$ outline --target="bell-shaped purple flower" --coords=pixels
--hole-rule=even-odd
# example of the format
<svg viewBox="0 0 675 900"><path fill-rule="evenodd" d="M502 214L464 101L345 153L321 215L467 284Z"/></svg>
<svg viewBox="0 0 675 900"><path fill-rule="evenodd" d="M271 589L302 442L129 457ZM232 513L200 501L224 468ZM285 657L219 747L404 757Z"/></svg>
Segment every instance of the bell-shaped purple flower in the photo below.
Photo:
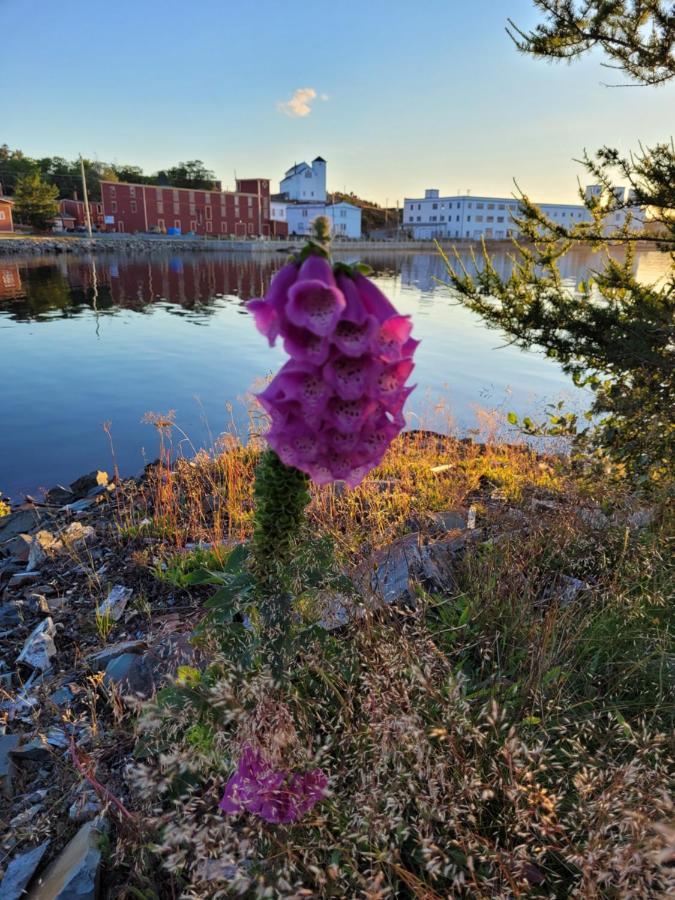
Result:
<svg viewBox="0 0 675 900"><path fill-rule="evenodd" d="M272 420L267 442L285 464L307 472L317 484L341 480L354 487L381 461L388 446L404 426L402 409L412 387L405 385L414 367L412 357L419 342L411 338L411 318L399 315L393 305L372 282L357 271L346 271L342 265L335 275L328 261L320 255L310 255L301 265L290 263L275 276L265 299L249 302L258 328L272 344L280 336L290 359L258 398Z"/></svg>
<svg viewBox="0 0 675 900"><path fill-rule="evenodd" d="M218 805L227 814L237 814L246 811L259 816L271 824L286 824L296 821L310 811L313 806L325 796L328 784L327 776L321 770L316 769L301 773L273 769L260 751L247 745L243 750L236 770L227 783L223 797Z"/></svg>

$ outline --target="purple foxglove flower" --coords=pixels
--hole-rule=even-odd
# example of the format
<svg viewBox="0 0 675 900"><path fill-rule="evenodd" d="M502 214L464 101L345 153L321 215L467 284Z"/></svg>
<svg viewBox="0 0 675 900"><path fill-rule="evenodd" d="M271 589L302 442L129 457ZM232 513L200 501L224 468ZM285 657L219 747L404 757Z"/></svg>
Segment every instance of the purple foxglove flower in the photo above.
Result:
<svg viewBox="0 0 675 900"><path fill-rule="evenodd" d="M333 332L346 305L344 295L337 289L330 265L326 260L316 256L310 256L302 265L297 279L288 291L288 300L285 311L286 315L292 324L305 328L319 337L326 337Z"/></svg>
<svg viewBox="0 0 675 900"><path fill-rule="evenodd" d="M224 795L218 806L227 814L238 814L245 811L259 816L271 824L287 824L298 820L326 795L328 779L319 768L303 773L293 773L283 770L274 770L259 751L245 746L236 771L227 782Z"/></svg>
<svg viewBox="0 0 675 900"><path fill-rule="evenodd" d="M249 302L259 330L267 336L271 345L280 336L290 359L258 398L272 420L267 442L285 464L306 472L318 485L340 479L355 487L382 459L389 445L405 425L402 410L412 387L405 385L414 367L412 358L418 344L411 336L411 318L399 315L393 305L372 282L356 271L347 273L342 266L335 276L329 262L320 255L311 255L300 265L292 262L275 276L265 299Z"/></svg>

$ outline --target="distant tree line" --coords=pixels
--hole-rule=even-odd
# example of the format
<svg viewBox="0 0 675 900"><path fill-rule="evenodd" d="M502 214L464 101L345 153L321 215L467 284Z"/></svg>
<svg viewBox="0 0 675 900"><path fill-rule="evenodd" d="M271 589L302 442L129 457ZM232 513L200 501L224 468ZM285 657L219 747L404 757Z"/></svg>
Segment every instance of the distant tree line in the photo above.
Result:
<svg viewBox="0 0 675 900"><path fill-rule="evenodd" d="M18 149L10 149L6 143L0 147L0 181L5 195L13 196L22 180L29 176L33 183L38 180L57 189L59 199L72 198L74 190L82 200L82 186L80 160L68 160L59 156L39 158L31 158ZM84 167L89 199L95 201L100 200L100 180L127 181L140 184L159 185L197 189L214 189L216 185L215 173L205 167L201 160L191 160L179 163L173 167L147 175L141 167L133 165L120 165L84 159Z"/></svg>

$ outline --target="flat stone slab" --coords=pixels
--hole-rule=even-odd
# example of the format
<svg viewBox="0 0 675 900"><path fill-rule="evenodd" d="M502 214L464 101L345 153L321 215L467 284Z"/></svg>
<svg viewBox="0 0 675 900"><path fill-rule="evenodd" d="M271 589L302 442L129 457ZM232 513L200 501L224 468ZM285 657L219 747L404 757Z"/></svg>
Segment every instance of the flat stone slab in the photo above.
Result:
<svg viewBox="0 0 675 900"><path fill-rule="evenodd" d="M6 516L0 517L0 543L7 541L23 533L27 533L37 527L46 516L37 509L30 506L29 508L18 510Z"/></svg>
<svg viewBox="0 0 675 900"><path fill-rule="evenodd" d="M126 641L108 646L101 650L89 655L87 658L88 663L95 671L103 671L111 661L124 654L142 654L147 648L147 642L143 640L137 640L133 641Z"/></svg>
<svg viewBox="0 0 675 900"><path fill-rule="evenodd" d="M42 844L20 855L14 857L8 865L3 879L0 885L0 899L5 900L20 900L24 895L24 891L36 870L49 845L50 841L48 840Z"/></svg>
<svg viewBox="0 0 675 900"><path fill-rule="evenodd" d="M28 894L28 900L96 900L101 859L99 844L104 825L96 820L84 824L63 850L60 855L56 857L39 877L36 884Z"/></svg>

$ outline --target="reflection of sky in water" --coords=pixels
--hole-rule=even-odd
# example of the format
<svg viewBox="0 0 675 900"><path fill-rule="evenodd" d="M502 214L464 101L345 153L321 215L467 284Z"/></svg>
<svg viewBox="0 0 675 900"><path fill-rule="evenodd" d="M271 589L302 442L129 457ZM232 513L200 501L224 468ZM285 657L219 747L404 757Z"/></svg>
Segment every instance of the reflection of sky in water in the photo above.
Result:
<svg viewBox="0 0 675 900"><path fill-rule="evenodd" d="M286 357L279 347L269 351L244 310L243 301L263 293L274 271L286 260L282 253L260 259L224 254L134 258L69 258L21 264L0 260L0 418L0 489L16 498L22 492L69 480L96 466L111 467L110 449L101 424L110 421L117 461L123 473L135 472L146 458L155 458L157 444L154 429L140 423L145 412L176 410L176 420L197 446L209 445L233 418L245 429L244 395L257 380L277 369ZM451 413L458 428L464 431L476 425L478 408L537 414L546 403L564 397L577 409L586 402L554 362L505 344L502 335L484 328L478 318L456 304L442 281L445 272L439 256L404 253L362 257L374 268L376 281L402 312L413 315L416 337L423 340L417 352L415 378L419 386L409 402L410 424L442 428ZM588 251L575 251L563 260L563 276L573 285L602 263ZM667 257L651 251L639 256L639 275L651 281L666 271ZM504 252L493 257L498 270L506 275L510 261ZM445 409L433 411L440 400Z"/></svg>

